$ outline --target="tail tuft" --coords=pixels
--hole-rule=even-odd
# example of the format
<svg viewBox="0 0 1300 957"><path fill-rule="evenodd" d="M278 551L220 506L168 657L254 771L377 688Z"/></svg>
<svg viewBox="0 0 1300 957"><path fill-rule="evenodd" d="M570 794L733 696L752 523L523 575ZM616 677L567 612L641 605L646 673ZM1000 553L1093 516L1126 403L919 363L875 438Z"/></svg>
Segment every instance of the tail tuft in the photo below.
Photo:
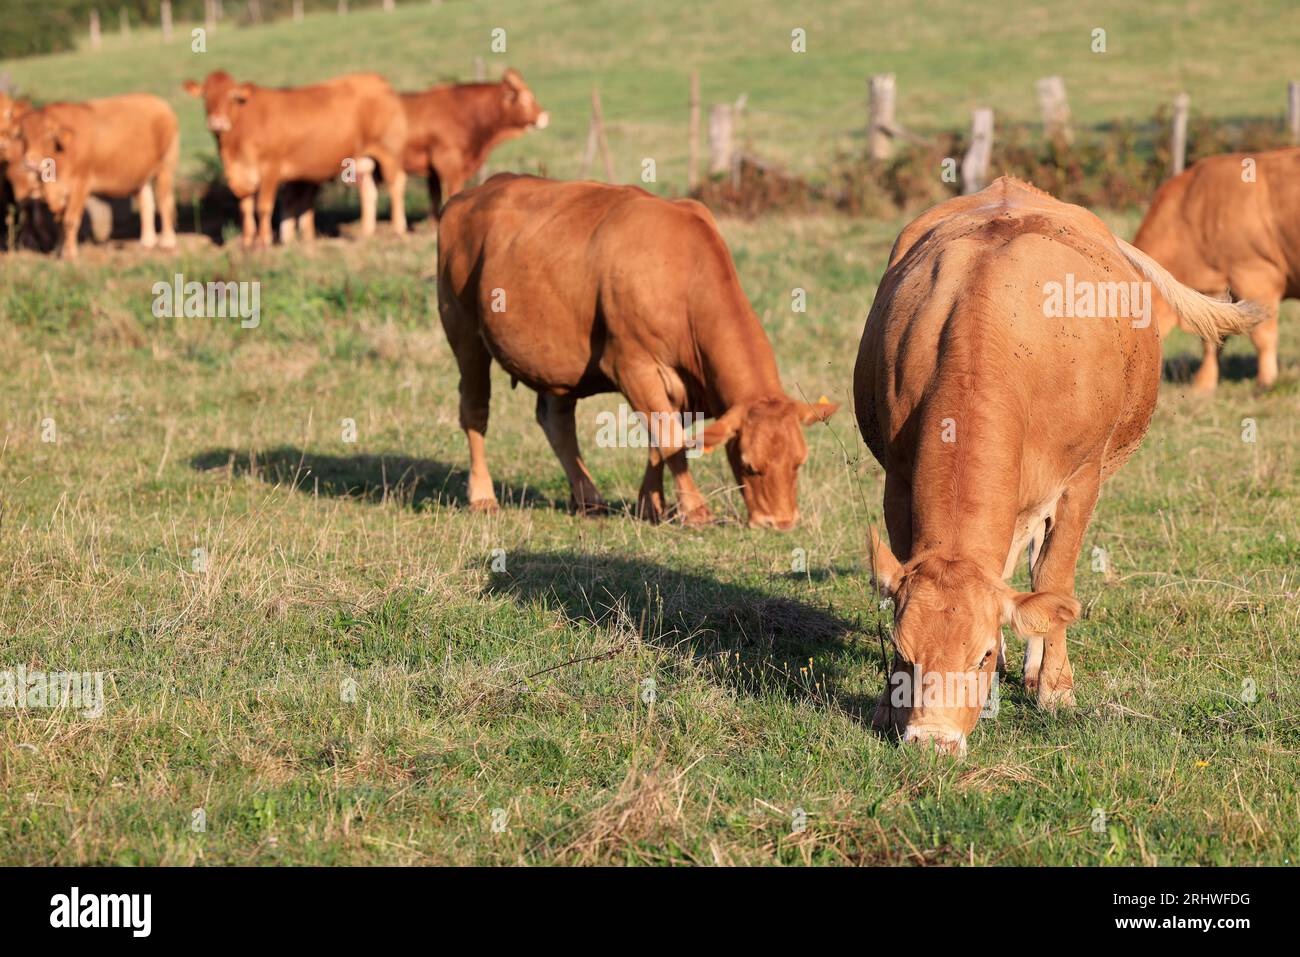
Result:
<svg viewBox="0 0 1300 957"><path fill-rule="evenodd" d="M1117 245L1124 256L1153 284L1187 329L1207 341L1218 343L1226 336L1244 334L1268 317L1268 311L1258 304L1248 301L1229 302L1207 296L1182 284L1152 258L1127 242L1115 237Z"/></svg>

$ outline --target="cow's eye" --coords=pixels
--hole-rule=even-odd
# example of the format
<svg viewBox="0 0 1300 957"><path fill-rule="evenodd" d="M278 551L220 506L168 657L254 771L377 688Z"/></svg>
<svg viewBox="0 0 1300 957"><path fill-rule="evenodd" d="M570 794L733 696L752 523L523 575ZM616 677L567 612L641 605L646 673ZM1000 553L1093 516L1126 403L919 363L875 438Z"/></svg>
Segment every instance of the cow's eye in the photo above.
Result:
<svg viewBox="0 0 1300 957"><path fill-rule="evenodd" d="M978 668L982 669L986 665L990 658L993 654L993 650L991 649L984 654L979 663Z"/></svg>

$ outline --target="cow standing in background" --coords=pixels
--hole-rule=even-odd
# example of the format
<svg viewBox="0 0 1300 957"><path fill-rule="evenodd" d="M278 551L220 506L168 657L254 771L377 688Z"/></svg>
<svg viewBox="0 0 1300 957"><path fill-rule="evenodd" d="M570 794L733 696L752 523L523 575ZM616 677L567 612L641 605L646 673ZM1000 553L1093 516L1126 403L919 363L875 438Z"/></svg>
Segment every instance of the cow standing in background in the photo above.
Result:
<svg viewBox="0 0 1300 957"><path fill-rule="evenodd" d="M279 185L296 183L294 200L300 207L314 198L314 187L336 178L355 179L360 188L362 236L374 235L377 218L377 195L371 166L377 162L391 193L393 229L400 235L406 231L404 197L406 176L401 164L406 138L406 119L400 101L385 79L375 74L352 74L311 86L277 90L234 81L225 71L214 71L201 84L186 80L185 91L204 100L209 129L217 135L227 185L240 201L243 246L271 245L271 221ZM299 208L290 213L300 216L307 211Z"/></svg>
<svg viewBox="0 0 1300 957"><path fill-rule="evenodd" d="M692 200L668 201L635 187L557 181L500 173L447 203L438 230L438 300L440 317L460 370L460 422L470 446L470 509L492 510L498 507L485 454L492 360L537 392L537 418L569 480L574 506L581 511L601 511L605 505L580 455L575 424L576 402L583 397L618 390L648 423L649 461L637 501L640 514L653 522L668 517L662 492L665 463L676 481L678 515L691 524L710 521L710 510L688 471L687 449L724 445L753 527L789 528L797 522L796 476L808 454L802 427L828 419L839 406L793 400L783 390L770 342L742 289L728 249L706 207ZM715 418L702 435L685 436L682 418Z"/></svg>
<svg viewBox="0 0 1300 957"><path fill-rule="evenodd" d="M148 94L132 94L76 103L56 103L24 113L17 121L21 168L15 170L11 159L8 179L18 195L34 186L62 230L62 256L77 258L77 237L88 197L94 194L113 198L138 197L143 247L176 247L174 181L180 146L177 118L168 103ZM161 217L161 238L155 225L155 213Z"/></svg>
<svg viewBox="0 0 1300 957"><path fill-rule="evenodd" d="M1300 147L1249 154L1225 154L1204 159L1164 184L1157 193L1133 243L1155 259L1181 282L1209 295L1229 295L1257 302L1267 311L1267 319L1249 332L1258 356L1257 384L1262 390L1273 386L1278 374L1279 308L1282 298L1300 298ZM1210 392L1217 388L1220 345L1208 340L1204 344L1204 360L1193 381L1195 391ZM1177 319L1164 309L1158 317L1163 335Z"/></svg>
<svg viewBox="0 0 1300 957"><path fill-rule="evenodd" d="M401 98L407 121L407 141L402 164L407 174L428 176L432 221L436 223L443 203L458 193L482 166L493 148L532 129L545 129L549 122L549 114L543 109L518 72L512 68L506 70L499 83L451 84L436 86L426 91L401 93Z"/></svg>
<svg viewBox="0 0 1300 957"><path fill-rule="evenodd" d="M894 665L873 723L947 751L963 751L1004 657L1001 630L1007 624L1026 641L1024 681L1042 707L1053 708L1074 702L1065 631L1082 610L1073 595L1076 564L1101 486L1138 448L1154 412L1161 372L1160 338L1150 310L1154 297L1206 340L1247 331L1261 318L1257 310L1208 298L1181 285L1146 255L1115 237L1097 216L1004 176L981 192L939 204L908 225L896 241L863 333L854 376L856 415L865 441L885 471L884 510L892 551L871 530L874 580L895 601ZM1093 295L1094 308L1061 313L1051 292L1064 286ZM1025 550L1029 549L1033 592L1017 593L1007 584ZM1100 308L1097 295L1122 283L1131 290L1126 306Z"/></svg>

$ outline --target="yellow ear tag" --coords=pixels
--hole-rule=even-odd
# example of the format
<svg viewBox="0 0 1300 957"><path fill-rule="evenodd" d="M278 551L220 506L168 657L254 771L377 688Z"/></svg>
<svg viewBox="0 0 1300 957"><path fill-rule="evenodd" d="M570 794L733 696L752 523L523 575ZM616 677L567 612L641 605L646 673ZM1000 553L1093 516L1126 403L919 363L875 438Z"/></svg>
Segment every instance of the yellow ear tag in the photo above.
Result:
<svg viewBox="0 0 1300 957"><path fill-rule="evenodd" d="M816 404L823 405L830 404L828 399L824 394L819 397Z"/></svg>

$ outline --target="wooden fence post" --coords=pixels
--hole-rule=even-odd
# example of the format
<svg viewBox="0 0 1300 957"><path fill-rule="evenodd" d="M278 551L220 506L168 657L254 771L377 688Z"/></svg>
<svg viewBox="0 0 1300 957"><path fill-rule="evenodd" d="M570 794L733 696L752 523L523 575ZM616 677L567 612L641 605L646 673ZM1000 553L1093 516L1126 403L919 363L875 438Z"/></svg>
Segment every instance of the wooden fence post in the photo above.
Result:
<svg viewBox="0 0 1300 957"><path fill-rule="evenodd" d="M1046 136L1058 144L1071 145L1074 140L1069 106L1063 79L1059 76L1050 76L1037 81L1036 90Z"/></svg>
<svg viewBox="0 0 1300 957"><path fill-rule="evenodd" d="M205 27L209 33L214 32L216 28L217 15L215 0L205 0Z"/></svg>
<svg viewBox="0 0 1300 957"><path fill-rule="evenodd" d="M293 0L292 9L292 17L294 22L302 22L304 18L303 0Z"/></svg>
<svg viewBox="0 0 1300 957"><path fill-rule="evenodd" d="M338 0L337 11L338 15L346 15L348 12L348 0Z"/></svg>
<svg viewBox="0 0 1300 957"><path fill-rule="evenodd" d="M1181 93L1175 96L1172 134L1171 141L1171 175L1175 176L1181 173L1185 167L1187 130L1190 101L1189 94Z"/></svg>
<svg viewBox="0 0 1300 957"><path fill-rule="evenodd" d="M972 112L972 125L971 144L962 162L961 170L964 194L976 193L986 185L991 158L993 138L993 109L981 108Z"/></svg>
<svg viewBox="0 0 1300 957"><path fill-rule="evenodd" d="M698 71L692 71L690 78L689 108L688 149L688 191L694 191L699 183L699 142L700 108L699 75Z"/></svg>
<svg viewBox="0 0 1300 957"><path fill-rule="evenodd" d="M734 147L734 134L733 111L731 104L717 104L712 107L709 122L709 147L710 151L709 174L731 172Z"/></svg>
<svg viewBox="0 0 1300 957"><path fill-rule="evenodd" d="M486 77L485 64L482 56L475 56L474 61L474 72L475 82L484 82Z"/></svg>
<svg viewBox="0 0 1300 957"><path fill-rule="evenodd" d="M1290 81L1287 88L1287 127L1292 145L1300 145L1300 82Z"/></svg>
<svg viewBox="0 0 1300 957"><path fill-rule="evenodd" d="M383 11L387 13L393 12L395 8L394 0L383 0L382 7Z"/></svg>
<svg viewBox="0 0 1300 957"><path fill-rule="evenodd" d="M173 29L172 8L171 0L161 0L160 11L162 38L165 44L171 42Z"/></svg>
<svg viewBox="0 0 1300 957"><path fill-rule="evenodd" d="M251 21L254 23L261 23L262 17L261 5L260 0L248 0L248 9ZM221 15L220 0L217 0L218 6L218 16Z"/></svg>
<svg viewBox="0 0 1300 957"><path fill-rule="evenodd" d="M129 39L130 33L130 21L128 12L126 8L122 7L119 12L120 33L124 40Z"/></svg>
<svg viewBox="0 0 1300 957"><path fill-rule="evenodd" d="M895 118L896 88L894 74L879 74L871 77L869 81L869 104L868 155L873 160L887 160L893 152L893 134L896 127Z"/></svg>
<svg viewBox="0 0 1300 957"><path fill-rule="evenodd" d="M100 50L102 43L100 17L97 9L91 9L89 16L89 41L91 50Z"/></svg>

